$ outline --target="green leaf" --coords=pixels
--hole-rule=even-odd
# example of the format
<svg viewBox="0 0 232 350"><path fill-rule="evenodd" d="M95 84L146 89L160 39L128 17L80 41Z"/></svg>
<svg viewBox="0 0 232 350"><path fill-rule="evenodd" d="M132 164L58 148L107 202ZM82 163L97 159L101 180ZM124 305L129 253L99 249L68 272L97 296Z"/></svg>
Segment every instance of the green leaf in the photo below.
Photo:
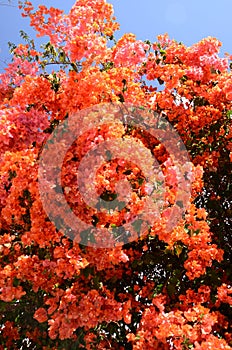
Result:
<svg viewBox="0 0 232 350"><path fill-rule="evenodd" d="M143 222L143 220L139 219L137 220L135 220L132 224L132 225L134 229L137 233L140 233L141 229L141 226Z"/></svg>

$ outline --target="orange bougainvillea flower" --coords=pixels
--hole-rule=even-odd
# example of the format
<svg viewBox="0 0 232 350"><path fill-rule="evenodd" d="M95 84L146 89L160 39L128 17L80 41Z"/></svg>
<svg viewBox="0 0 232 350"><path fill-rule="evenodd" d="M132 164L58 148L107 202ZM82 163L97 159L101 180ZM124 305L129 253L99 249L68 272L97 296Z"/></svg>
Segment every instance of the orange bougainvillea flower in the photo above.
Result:
<svg viewBox="0 0 232 350"><path fill-rule="evenodd" d="M38 322L42 323L47 321L47 319L48 319L46 310L44 308L40 308L38 309L37 309L34 315L34 317Z"/></svg>

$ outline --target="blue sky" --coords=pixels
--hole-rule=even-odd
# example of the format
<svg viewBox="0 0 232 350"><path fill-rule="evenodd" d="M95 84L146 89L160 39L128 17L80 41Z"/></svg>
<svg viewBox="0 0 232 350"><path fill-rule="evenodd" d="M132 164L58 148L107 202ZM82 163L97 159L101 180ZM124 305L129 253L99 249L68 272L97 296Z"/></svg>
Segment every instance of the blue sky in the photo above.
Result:
<svg viewBox="0 0 232 350"><path fill-rule="evenodd" d="M227 52L232 53L231 12L232 14L232 0L193 0L159 0L109 0L114 6L116 17L121 26L120 32L118 32L117 37L126 32L130 32L135 33L138 39L154 41L157 35L167 32L170 37L182 42L188 46L208 36L213 36L218 38L223 44L222 53ZM20 42L19 32L20 28L34 36L34 32L30 29L28 19L22 18L17 7L17 0L11 0L11 6L0 5L0 70L2 71L9 59L7 42L10 41L16 43ZM41 4L61 8L68 12L75 0L32 0L32 3L36 5ZM4 3L7 4L9 0L0 0L0 4Z"/></svg>

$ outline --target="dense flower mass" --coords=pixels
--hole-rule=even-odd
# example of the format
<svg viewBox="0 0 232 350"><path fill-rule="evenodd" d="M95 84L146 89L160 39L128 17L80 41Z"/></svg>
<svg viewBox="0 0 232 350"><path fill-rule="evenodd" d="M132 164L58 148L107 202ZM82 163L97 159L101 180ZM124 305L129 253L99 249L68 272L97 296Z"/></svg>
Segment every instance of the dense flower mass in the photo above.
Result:
<svg viewBox="0 0 232 350"><path fill-rule="evenodd" d="M40 5L36 10L30 1L20 2L20 9L40 37L49 36L49 41L40 48L24 34L26 43L13 48L12 61L0 76L0 308L1 312L0 333L0 350L11 349L149 349L185 350L190 349L232 349L231 322L232 288L230 263L232 246L231 239L232 82L231 56L219 57L220 43L216 38L208 37L190 47L169 38L167 34L158 36L155 43L139 41L132 33L125 34L117 41L113 35L119 27L113 14L113 6L104 0L77 0L67 15L57 8ZM56 226L43 207L39 187L39 161L50 135L74 113L96 106L114 103L122 109L127 103L141 109L141 123L139 127L131 123L102 124L93 129L94 112L88 116L89 128L68 148L63 161L61 175L61 190L57 187L57 201L64 197L72 212L100 232L103 227L108 230L106 239L115 243L109 248L86 244L88 240L99 243L103 238L85 230L73 239L62 231L61 209L56 211ZM94 183L96 194L108 204L98 210L85 203L78 189L77 180L78 169L85 155L103 142L113 142L118 139L125 143L133 139L134 147L129 148L134 160L117 157L105 159L95 173ZM157 114L172 125L181 138L189 156L189 162L181 167L186 179L192 186L187 197L178 169L181 153L174 160L163 143L142 127L144 109L152 115ZM158 199L163 199L163 206L159 216L147 217L152 224L145 230L139 220L135 221L127 243L114 236L117 227L122 227L144 210L145 202L155 190ZM156 188L146 182L150 164L147 158L145 169L141 169L136 152L137 147L146 148L155 158L159 170ZM63 149L64 143L60 142L51 154L54 165ZM87 178L94 166L91 162L82 177ZM182 211L180 219L168 230L169 224ZM49 181L44 190L50 202L54 199L49 197ZM54 172L47 168L48 177L52 179ZM81 122L75 128L81 128Z"/></svg>

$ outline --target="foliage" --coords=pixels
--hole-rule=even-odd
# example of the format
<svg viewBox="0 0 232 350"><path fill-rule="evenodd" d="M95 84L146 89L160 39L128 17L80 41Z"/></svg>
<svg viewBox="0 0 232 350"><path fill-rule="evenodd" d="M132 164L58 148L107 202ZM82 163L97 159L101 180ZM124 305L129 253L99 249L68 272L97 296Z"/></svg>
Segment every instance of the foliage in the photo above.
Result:
<svg viewBox="0 0 232 350"><path fill-rule="evenodd" d="M29 1L20 4L23 16L28 17L39 36L48 36L50 41L40 48L21 31L25 44L11 45L13 59L0 77L0 161L1 165L0 202L0 239L1 269L0 273L1 349L222 349L231 349L232 341L230 324L232 315L231 258L231 225L232 97L232 75L230 69L230 58L219 58L220 42L211 36L189 47L170 39L167 35L160 35L155 43L138 41L133 34L126 34L116 42L114 34L119 27L114 18L112 6L103 0L77 0L67 16L61 10L40 5L37 11ZM87 247L68 238L50 222L42 206L38 188L38 161L45 142L55 128L73 112L102 103L127 103L148 108L163 115L178 131L191 157L192 192L188 207L184 216L168 235L165 230L165 220L154 224L143 237L127 244L106 249ZM129 130L125 128L103 128L87 135L88 141L73 145L66 156L65 165L68 172L90 144L97 144L99 139L109 139L117 134L123 137L134 137L151 149L161 166L168 184L167 202L170 207L176 197L175 172L162 145L138 129ZM123 174L127 176L134 190L134 207L141 199L138 187L145 197L144 180L139 169L129 164L120 165L116 160L108 163L101 170L97 185L101 194L105 198L115 192L110 183L106 192L102 190L110 178L117 179ZM107 215L102 218L95 218L94 225L107 225L111 219ZM73 186L73 173L66 178L66 186ZM121 225L122 216L115 218L114 225ZM69 195L70 206L75 206L75 198Z"/></svg>

